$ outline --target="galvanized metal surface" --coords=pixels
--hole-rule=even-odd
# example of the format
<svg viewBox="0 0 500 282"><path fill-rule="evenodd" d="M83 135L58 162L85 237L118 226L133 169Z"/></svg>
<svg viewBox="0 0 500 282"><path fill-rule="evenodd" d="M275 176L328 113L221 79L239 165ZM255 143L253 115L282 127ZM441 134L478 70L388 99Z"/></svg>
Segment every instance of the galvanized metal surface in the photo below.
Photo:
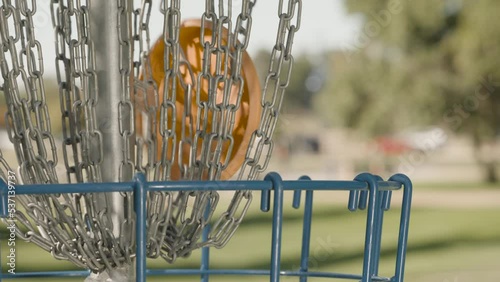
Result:
<svg viewBox="0 0 500 282"><path fill-rule="evenodd" d="M126 179L133 179L133 166L128 171L122 168L123 152L134 152L133 139L133 124L129 123L120 124L125 113L120 106L128 101L121 98L123 93L127 93L127 85L123 85L120 66L128 65L130 61L128 52L113 52L109 50L120 50L120 45L117 27L119 23L127 26L127 18L117 18L116 13L119 3L115 1L98 1L91 0L89 4L89 38L94 45L96 64L97 87L93 89L99 91L99 101L96 106L96 116L98 128L102 135L102 146L105 156L102 161L101 174L103 182L116 182ZM104 211L107 207L112 225L111 231L116 238L120 236L121 223L124 222L124 210L125 204L124 197L118 193L106 193L97 199L97 208ZM128 117L133 116L129 110Z"/></svg>

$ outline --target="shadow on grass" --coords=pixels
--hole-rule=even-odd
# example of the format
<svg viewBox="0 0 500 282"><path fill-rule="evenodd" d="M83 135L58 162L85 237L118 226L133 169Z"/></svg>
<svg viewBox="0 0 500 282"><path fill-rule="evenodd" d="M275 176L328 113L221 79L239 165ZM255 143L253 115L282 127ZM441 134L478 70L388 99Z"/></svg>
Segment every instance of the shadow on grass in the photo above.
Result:
<svg viewBox="0 0 500 282"><path fill-rule="evenodd" d="M245 227L251 228L260 225L266 225L272 223L272 211L268 212L259 212L254 214L250 214L245 217L244 222ZM336 218L345 217L351 215L352 213L348 211L347 207L343 208L336 207L334 208L322 208L314 211L314 219L317 220L325 218L330 218L333 216ZM302 223L303 219L303 208L288 210L288 212L283 214L283 221L289 223Z"/></svg>
<svg viewBox="0 0 500 282"><path fill-rule="evenodd" d="M422 253L430 251L438 251L443 250L457 246L471 245L498 244L498 238L492 238L485 239L470 239L466 238L453 240L447 240L445 239L437 241L422 242L418 244L414 244L407 249L407 252L416 253ZM354 262L361 262L364 257L364 249L360 249L353 252L340 252L332 254L325 252L316 253L315 256L311 256L310 263L315 265L310 265L310 267L321 268L329 266ZM298 270L300 263L300 249L298 253L281 258L281 269L286 270ZM269 257L266 257L266 259L262 259L257 262L248 262L243 269L269 269L270 264ZM396 256L397 246L395 245L390 247L381 249L380 260L389 259ZM182 268L188 268L197 269L200 267L198 263L185 263ZM213 269L225 269L224 265L214 262L209 266ZM315 258L322 258L321 260Z"/></svg>

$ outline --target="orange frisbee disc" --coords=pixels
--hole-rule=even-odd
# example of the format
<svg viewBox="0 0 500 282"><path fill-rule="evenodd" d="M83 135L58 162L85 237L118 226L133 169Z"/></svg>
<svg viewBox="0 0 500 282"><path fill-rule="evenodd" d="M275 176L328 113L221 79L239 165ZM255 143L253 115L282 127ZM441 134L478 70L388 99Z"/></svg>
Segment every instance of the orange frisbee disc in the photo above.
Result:
<svg viewBox="0 0 500 282"><path fill-rule="evenodd" d="M175 160L176 164L180 153L182 154L182 163L187 164L191 155L191 146L179 149L179 143L182 132L182 122L186 108L184 103L191 101L191 109L192 121L195 125L198 118L198 107L196 93L198 75L202 73L203 61L203 42L212 40L212 23L205 25L204 38L201 43L201 20L187 20L182 23L179 34L179 44L184 56L183 60L190 65L191 73L186 65L181 65L179 69L180 76L177 85L177 92L175 101L176 109L176 125L177 147ZM231 153L227 154L231 142L227 142L218 148L222 151L219 162L223 164L227 162L227 167L221 172L221 179L229 179L236 173L243 163L252 134L258 128L261 111L261 91L256 69L246 50L242 55L241 77L243 81L242 94L239 108L235 113L232 133L233 141ZM164 80L165 76L164 69L164 51L165 47L163 38L159 38L150 51L152 74L153 79L159 86L158 92L160 106L163 102ZM202 79L198 95L199 101L209 101L209 83L208 79ZM236 104L239 97L240 85L231 85L228 105ZM223 83L214 92L215 97L211 97L217 106L222 105L224 96ZM217 132L217 128L213 128L213 111L211 111L205 116L206 132L210 133ZM171 171L171 178L175 180L182 178L179 166L174 164ZM210 73L213 77L216 73L216 55L212 53ZM189 100L181 84L193 84L193 89ZM227 29L223 28L221 43L227 45ZM158 129L158 154L162 153L162 141ZM216 150L216 141L208 150ZM197 158L201 155L201 148L197 148ZM226 62L223 57L220 66L224 66ZM222 67L218 72L224 74ZM202 179L207 179L207 175L203 175ZM226 72L231 73L230 66ZM160 112L157 116L159 123L160 117Z"/></svg>

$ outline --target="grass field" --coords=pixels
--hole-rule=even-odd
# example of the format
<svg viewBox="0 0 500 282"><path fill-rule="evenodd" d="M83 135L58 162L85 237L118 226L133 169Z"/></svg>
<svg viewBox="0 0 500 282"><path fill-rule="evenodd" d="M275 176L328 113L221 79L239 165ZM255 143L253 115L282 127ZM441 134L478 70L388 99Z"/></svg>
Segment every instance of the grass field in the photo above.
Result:
<svg viewBox="0 0 500 282"><path fill-rule="evenodd" d="M493 282L500 281L500 228L499 219L500 207L487 209L483 208L472 209L416 208L412 210L405 282L466 282L470 281ZM311 270L351 273L361 273L365 224L365 212L352 213L339 206L332 207L322 201L314 210L310 266ZM269 268L271 216L257 210L256 201L244 222L228 245L224 249L211 249L211 268L234 268L265 269ZM17 240L16 272L69 269L75 268L67 262L56 260L36 246ZM299 265L301 234L301 211L286 208L283 230L282 269L297 269ZM380 275L389 276L393 273L399 216L399 210L395 208L386 213L381 260ZM179 259L175 265L170 265L161 260L149 260L148 267L156 268L198 268L199 252L195 252L189 259ZM210 281L269 281L264 277L230 277L214 276ZM149 281L199 281L198 277L150 277ZM80 278L16 279L10 281L84 281ZM1 257L3 270L5 272L6 242L4 238L1 244L2 250ZM308 281L341 281L317 278ZM283 281L298 281L298 278L282 278ZM2 239L7 235L2 226Z"/></svg>

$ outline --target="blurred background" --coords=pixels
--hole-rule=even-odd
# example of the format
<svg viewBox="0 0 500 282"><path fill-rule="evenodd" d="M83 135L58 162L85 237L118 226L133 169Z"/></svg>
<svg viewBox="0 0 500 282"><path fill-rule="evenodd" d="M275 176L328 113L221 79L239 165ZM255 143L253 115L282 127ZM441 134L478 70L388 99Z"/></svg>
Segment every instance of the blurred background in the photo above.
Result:
<svg viewBox="0 0 500 282"><path fill-rule="evenodd" d="M314 179L353 179L359 172L368 171L386 177L401 171L411 177L415 187L410 233L406 281L458 282L473 281L500 281L500 55L500 2L495 0L464 1L460 0L430 1L382 0L378 1L330 0L303 1L302 25L295 39L295 64L276 135L276 145L269 171L278 171L286 179L295 179L306 173ZM362 257L363 215L348 213L345 208L345 195L330 195L318 195L313 228L313 249L317 251L310 263L311 270L359 271ZM269 217L259 213L255 203L246 221L226 248L212 251L214 267L266 267L269 251ZM270 53L275 37L270 21L276 18L276 1L260 1L255 6L254 26L249 51L263 79L268 66ZM46 64L45 86L54 132L61 132L58 91L54 72L50 10L40 8L37 17L42 45ZM293 260L299 253L300 213L290 209L285 220L284 267L295 268L299 262ZM30 245L22 245L19 249L19 270L35 270L65 268L71 265L53 261L50 255ZM386 219L381 274L392 272L398 216L397 203ZM13 166L16 162L3 117L0 121L0 148ZM195 7L187 7L183 12L183 18L199 17L201 11ZM197 253L192 260L180 260L179 265L196 267ZM0 114L6 113L5 102L0 91ZM244 266L235 261L235 257L246 257ZM161 27L152 27L152 34L161 34ZM165 264L150 262L155 268ZM233 281L230 277L213 281Z"/></svg>

